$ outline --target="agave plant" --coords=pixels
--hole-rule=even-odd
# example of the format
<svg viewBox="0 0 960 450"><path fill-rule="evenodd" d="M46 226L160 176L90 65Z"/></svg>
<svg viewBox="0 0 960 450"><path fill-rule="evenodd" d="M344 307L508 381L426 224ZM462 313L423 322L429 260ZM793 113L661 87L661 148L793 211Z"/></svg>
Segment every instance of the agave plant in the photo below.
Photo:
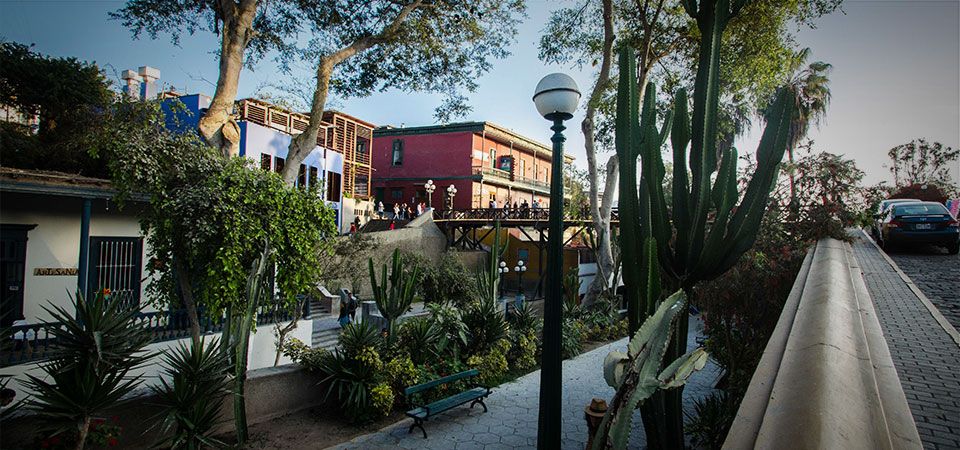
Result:
<svg viewBox="0 0 960 450"><path fill-rule="evenodd" d="M24 385L33 392L33 396L25 401L25 406L37 415L41 428L54 434L64 432L76 437L76 449L83 449L92 418L104 415L107 409L117 404L140 384L142 377L131 372L140 367L152 356L144 350L151 340L149 332L134 322L138 310L126 307L115 301L109 301L99 294L90 302L78 293L71 301L75 313L54 305L43 307L52 319L43 323L59 344L59 350L52 359L40 364L44 377L29 375Z"/></svg>
<svg viewBox="0 0 960 450"><path fill-rule="evenodd" d="M487 266L476 272L476 288L478 292L478 296L481 301L486 300L494 302L499 298L499 287L501 280L501 276L499 264L507 247L501 244L501 229L499 221L495 223L493 234L493 243L490 250L490 255Z"/></svg>
<svg viewBox="0 0 960 450"><path fill-rule="evenodd" d="M386 263L382 266L380 282L378 282L372 258L368 260L370 280L375 302L379 311L387 322L388 332L388 339L392 342L396 335L396 320L411 308L417 289L417 284L420 277L420 271L418 267L414 267L410 272L404 270L404 264L399 249L395 249L392 256L392 269L388 280Z"/></svg>
<svg viewBox="0 0 960 450"><path fill-rule="evenodd" d="M598 450L605 448L608 440L614 449L626 448L630 432L633 412L641 402L650 398L657 390L681 387L694 372L703 368L707 360L707 354L703 348L698 348L673 361L661 370L662 362L678 317L686 308L686 298L683 291L678 291L662 302L659 307L643 324L629 342L626 353L616 351L609 353L604 362L604 377L606 382L617 391L598 429L592 448Z"/></svg>
<svg viewBox="0 0 960 450"><path fill-rule="evenodd" d="M160 385L150 387L157 398L157 403L164 411L160 417L158 425L163 437L156 445L157 447L196 450L204 448L220 448L227 447L225 443L215 438L213 434L214 429L221 421L221 401L229 392L230 380L226 375L230 368L230 362L221 348L218 339L206 345L203 341L199 342L192 341L190 346L180 345L163 356L163 374L160 378Z"/></svg>
<svg viewBox="0 0 960 450"><path fill-rule="evenodd" d="M660 275L662 271L679 287L689 294L697 282L714 278L729 270L753 244L786 147L795 108L785 90L780 90L766 113L766 126L757 151L757 168L741 199L736 180L737 151L733 148L724 149L718 145L718 116L720 96L719 72L722 34L730 21L749 0L685 0L680 3L696 22L702 38L693 99L693 119L688 116L688 100L684 89L676 93L673 110L667 113L661 129L656 128L656 87L651 83L646 88L642 114L638 102L634 50L626 47L621 50L615 139L620 163L620 194L621 240L623 259L640 264L624 264L623 273L630 331L635 332L641 320L654 313L661 298ZM680 448L684 446L681 387L643 404L643 414L648 444L653 448ZM660 149L669 136L673 150L672 203L668 208L663 186L665 171ZM666 355L668 359L678 358L686 349L687 320L679 320ZM636 190L637 157L642 159L641 188Z"/></svg>
<svg viewBox="0 0 960 450"><path fill-rule="evenodd" d="M507 337L509 332L509 326L497 302L491 299L479 299L466 306L462 318L467 330L468 341L467 354L472 355L482 353L490 349L499 341Z"/></svg>
<svg viewBox="0 0 960 450"><path fill-rule="evenodd" d="M428 318L422 317L417 317L405 321L400 328L400 343L402 347L410 356L414 364L421 365L432 360L438 356L438 347L443 337L443 332L433 321Z"/></svg>
<svg viewBox="0 0 960 450"><path fill-rule="evenodd" d="M338 339L338 343L340 348L345 355L352 357L358 354L365 348L371 348L377 351L382 350L383 344L383 340L378 329L369 321L363 322L353 322L344 327Z"/></svg>

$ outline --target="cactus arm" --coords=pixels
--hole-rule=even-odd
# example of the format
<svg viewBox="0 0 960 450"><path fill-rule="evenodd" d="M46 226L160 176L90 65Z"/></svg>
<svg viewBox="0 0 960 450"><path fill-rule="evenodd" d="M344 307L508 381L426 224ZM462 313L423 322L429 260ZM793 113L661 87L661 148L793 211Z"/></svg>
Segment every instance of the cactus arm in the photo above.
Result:
<svg viewBox="0 0 960 450"><path fill-rule="evenodd" d="M736 172L737 151L732 148L725 152L713 191L713 199L717 209L717 214L708 234L701 257L691 272L691 281L698 280L700 275L708 268L715 267L725 255L724 250L729 247L727 239L731 238L728 233L728 223L733 207L737 201Z"/></svg>
<svg viewBox="0 0 960 450"><path fill-rule="evenodd" d="M625 46L620 50L619 59L620 74L618 84L615 138L616 151L619 159L619 176L621 238L623 257L625 261L636 261L640 257L639 202L636 179L637 155L635 149L639 144L639 110L636 81L636 64L632 48ZM623 275L625 286L624 297L627 304L629 331L634 332L639 328L641 313L640 298L640 282L641 276L639 264L623 264Z"/></svg>
<svg viewBox="0 0 960 450"><path fill-rule="evenodd" d="M690 126L687 102L687 95L685 89L680 89L675 96L673 121L671 135L671 141L673 152L673 172L672 199L673 205L672 212L673 222L677 231L676 250L676 255L679 260L675 262L681 267L686 267L686 257L688 248L689 206L688 201L690 193L687 168L686 149L690 141Z"/></svg>
<svg viewBox="0 0 960 450"><path fill-rule="evenodd" d="M708 359L708 355L704 348L700 347L685 354L676 360L664 369L658 377L663 387L667 389L677 387L684 385L691 375L704 367Z"/></svg>
<svg viewBox="0 0 960 450"><path fill-rule="evenodd" d="M701 50L695 82L694 103L692 126L692 142L690 154L690 164L692 172L692 185L691 204L693 211L689 244L686 260L691 263L699 260L703 247L707 216L710 209L710 176L716 169L716 160L717 120L719 108L719 94L720 50L722 34L727 24L728 0L702 1L696 20L702 36Z"/></svg>

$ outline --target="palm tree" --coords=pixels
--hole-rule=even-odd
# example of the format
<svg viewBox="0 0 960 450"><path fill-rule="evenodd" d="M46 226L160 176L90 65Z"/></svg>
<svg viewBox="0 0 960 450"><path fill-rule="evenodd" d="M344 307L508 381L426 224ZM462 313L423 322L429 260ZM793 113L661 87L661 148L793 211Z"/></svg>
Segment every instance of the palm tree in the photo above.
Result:
<svg viewBox="0 0 960 450"><path fill-rule="evenodd" d="M825 116L831 97L829 73L832 69L832 65L826 62L818 61L806 64L811 52L810 48L804 48L796 53L792 59L792 74L785 87L792 93L796 103L796 114L789 131L787 154L792 167L789 174L790 188L790 205L795 204L794 174L792 170L795 149L801 140L806 137L812 123L819 126Z"/></svg>

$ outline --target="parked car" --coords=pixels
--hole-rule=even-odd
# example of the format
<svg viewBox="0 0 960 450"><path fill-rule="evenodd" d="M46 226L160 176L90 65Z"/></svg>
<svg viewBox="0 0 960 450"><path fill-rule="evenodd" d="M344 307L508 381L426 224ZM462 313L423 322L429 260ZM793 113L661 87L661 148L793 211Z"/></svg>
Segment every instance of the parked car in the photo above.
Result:
<svg viewBox="0 0 960 450"><path fill-rule="evenodd" d="M960 224L957 219L953 217L943 204L935 202L912 202L908 203L898 203L889 207L881 222L879 244L886 249L892 245L913 244L931 244L946 247L950 254L957 254L960 249Z"/></svg>
<svg viewBox="0 0 960 450"><path fill-rule="evenodd" d="M881 201L874 216L874 219L871 224L871 229L870 231L875 240L879 241L881 239L880 234L880 226L890 207L895 204L902 203L920 202L922 200L914 199L901 199L889 199Z"/></svg>

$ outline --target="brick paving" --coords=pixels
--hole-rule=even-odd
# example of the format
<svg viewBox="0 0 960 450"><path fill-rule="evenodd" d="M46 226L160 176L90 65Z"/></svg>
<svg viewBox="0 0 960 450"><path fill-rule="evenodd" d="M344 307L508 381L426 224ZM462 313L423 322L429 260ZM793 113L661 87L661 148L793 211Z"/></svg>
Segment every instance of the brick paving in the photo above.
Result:
<svg viewBox="0 0 960 450"><path fill-rule="evenodd" d="M487 401L489 411L485 414L480 406L470 410L466 405L447 411L424 424L429 437L424 440L418 429L408 435L408 428L412 420L406 419L377 432L362 436L333 448L340 449L488 449L511 449L536 447L540 371L536 371L496 388ZM587 431L583 408L595 397L610 399L615 391L603 381L602 361L611 350L625 351L627 339L622 339L563 362L564 391L563 404L563 449L584 449L587 437ZM693 375L684 392L684 406L687 413L692 413L693 402L711 392L721 370L711 361L702 371ZM642 448L645 442L639 412L635 412L629 448ZM691 318L689 342L693 346L699 325Z"/></svg>
<svg viewBox="0 0 960 450"><path fill-rule="evenodd" d="M876 307L880 322L924 447L930 449L960 449L960 348L940 325L876 248L858 232L854 236L853 250L862 268L867 286ZM960 288L955 282L952 289ZM920 285L926 296L927 289ZM924 271L910 267L912 271Z"/></svg>
<svg viewBox="0 0 960 450"><path fill-rule="evenodd" d="M887 253L896 263L911 279L955 328L960 329L960 255L948 255L942 247L924 246L914 249L904 249L891 251Z"/></svg>

